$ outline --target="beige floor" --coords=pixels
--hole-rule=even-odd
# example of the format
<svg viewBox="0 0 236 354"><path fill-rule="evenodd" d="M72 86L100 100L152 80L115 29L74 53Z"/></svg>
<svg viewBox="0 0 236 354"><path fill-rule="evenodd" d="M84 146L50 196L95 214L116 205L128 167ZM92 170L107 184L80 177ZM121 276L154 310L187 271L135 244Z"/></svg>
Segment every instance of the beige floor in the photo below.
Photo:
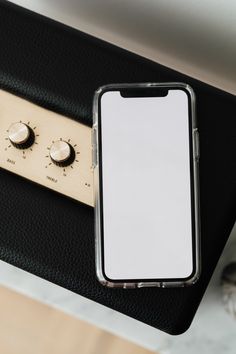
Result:
<svg viewBox="0 0 236 354"><path fill-rule="evenodd" d="M3 287L0 287L0 354L83 354L151 354L151 352L118 337L112 335L100 329L41 303L19 294Z"/></svg>

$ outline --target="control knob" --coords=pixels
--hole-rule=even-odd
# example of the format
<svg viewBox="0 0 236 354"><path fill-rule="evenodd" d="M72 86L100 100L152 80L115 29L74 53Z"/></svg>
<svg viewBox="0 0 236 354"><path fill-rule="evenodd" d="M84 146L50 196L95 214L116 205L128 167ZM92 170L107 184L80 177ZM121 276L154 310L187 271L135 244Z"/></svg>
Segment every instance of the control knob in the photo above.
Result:
<svg viewBox="0 0 236 354"><path fill-rule="evenodd" d="M35 135L32 129L26 124L21 122L16 122L18 123L14 123L9 127L8 132L8 136L13 146L19 149L26 149L33 145L33 144L35 140Z"/></svg>
<svg viewBox="0 0 236 354"><path fill-rule="evenodd" d="M73 163L75 159L75 151L73 147L67 142L62 140L54 141L50 148L50 152L49 152L52 162L58 166L63 167L65 167Z"/></svg>

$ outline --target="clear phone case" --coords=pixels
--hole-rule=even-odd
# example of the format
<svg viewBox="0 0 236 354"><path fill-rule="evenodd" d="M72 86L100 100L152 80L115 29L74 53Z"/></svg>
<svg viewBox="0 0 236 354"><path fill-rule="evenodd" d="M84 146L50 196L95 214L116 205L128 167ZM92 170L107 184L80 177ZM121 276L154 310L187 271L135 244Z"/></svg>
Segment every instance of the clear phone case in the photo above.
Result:
<svg viewBox="0 0 236 354"><path fill-rule="evenodd" d="M195 95L193 89L188 85L184 83L168 82L170 83L149 83L127 84L113 84L100 87L96 92L94 97L93 110L92 146L93 158L94 184L95 226L95 243L96 265L96 271L97 277L101 284L108 287L117 288L165 287L182 287L194 284L199 279L201 267L200 246L200 217L199 194L199 137L196 118L195 101ZM102 190L100 181L101 167L100 161L101 157L101 153L99 137L100 135L98 122L100 118L99 101L104 92L113 90L117 90L129 88L151 88L149 87L158 88L183 89L189 94L191 99L189 107L189 115L191 122L191 130L192 135L191 144L193 173L191 177L193 185L193 197L192 204L194 208L194 227L195 235L193 244L194 262L194 272L190 278L182 280L176 279L164 280L160 279L156 279L125 281L113 281L107 278L103 270L103 242L101 230L102 212L100 202L102 195Z"/></svg>

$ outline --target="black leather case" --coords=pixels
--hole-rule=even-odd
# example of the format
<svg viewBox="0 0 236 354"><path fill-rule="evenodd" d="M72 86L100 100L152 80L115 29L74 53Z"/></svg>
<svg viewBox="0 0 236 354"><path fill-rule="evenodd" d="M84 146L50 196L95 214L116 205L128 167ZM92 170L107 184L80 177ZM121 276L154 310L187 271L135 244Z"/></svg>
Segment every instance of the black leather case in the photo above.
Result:
<svg viewBox="0 0 236 354"><path fill-rule="evenodd" d="M167 289L149 288L130 290L104 288L96 279L95 272L93 217L93 209L32 183L0 169L0 209L1 213L0 232L0 258L8 262L86 297L167 332L174 334L180 333L188 328L200 302L235 220L236 202L236 158L235 153L236 133L236 101L234 97L155 63L21 8L5 1L0 1L0 87L35 103L83 122L88 125L92 125L92 107L93 93L99 86L110 83L178 81L189 83L197 94L197 113L200 131L201 158L200 165L202 236L202 274L198 283L189 288L179 288Z"/></svg>

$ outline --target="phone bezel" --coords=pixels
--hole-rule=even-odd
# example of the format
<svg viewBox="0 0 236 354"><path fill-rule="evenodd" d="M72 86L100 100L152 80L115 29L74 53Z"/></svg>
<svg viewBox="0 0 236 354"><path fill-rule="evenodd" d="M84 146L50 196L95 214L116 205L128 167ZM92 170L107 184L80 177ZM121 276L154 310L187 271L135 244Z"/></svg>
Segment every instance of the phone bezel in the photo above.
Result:
<svg viewBox="0 0 236 354"><path fill-rule="evenodd" d="M182 83L142 83L138 84L116 84L103 86L96 91L94 100L93 129L93 147L96 157L96 161L94 164L94 177L95 199L95 227L96 249L96 271L98 279L102 284L111 287L122 287L126 288L133 287L156 286L162 287L179 286L183 286L190 285L196 282L200 274L200 239L199 194L199 169L198 164L199 158L195 139L197 130L195 106L195 95L193 90L189 85ZM193 267L192 272L187 278L161 278L139 279L111 279L106 276L104 268L104 257L103 218L103 181L102 177L103 173L102 159L101 106L101 98L105 92L112 91L130 90L135 89L149 90L154 88L159 89L177 89L182 90L187 94L188 100L189 133L190 169L190 180L192 231L192 237Z"/></svg>

